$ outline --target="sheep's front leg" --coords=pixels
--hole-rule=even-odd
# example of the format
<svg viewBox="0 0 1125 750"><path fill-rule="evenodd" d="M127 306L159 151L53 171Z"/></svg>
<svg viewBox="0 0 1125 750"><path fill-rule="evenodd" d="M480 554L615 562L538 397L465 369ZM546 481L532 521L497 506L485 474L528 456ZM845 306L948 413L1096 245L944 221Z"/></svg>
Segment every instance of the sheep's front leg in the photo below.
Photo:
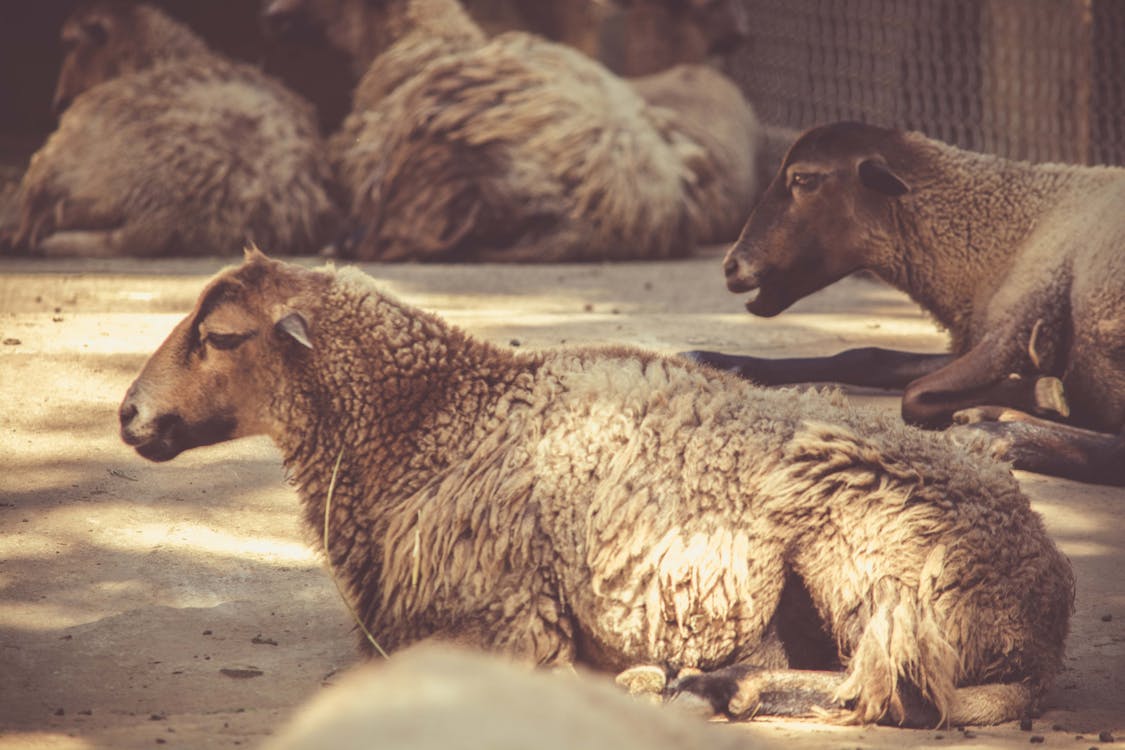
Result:
<svg viewBox="0 0 1125 750"><path fill-rule="evenodd" d="M705 351L688 351L680 355L717 369L731 372L761 385L781 385L799 383L828 382L865 387L901 389L913 381L954 361L954 355L905 352L874 347L867 347L842 351L834 356L822 357L772 359Z"/></svg>
<svg viewBox="0 0 1125 750"><path fill-rule="evenodd" d="M954 421L960 424L951 431L956 436L971 436L987 435L991 442L991 451L996 457L1012 462L1015 468L1086 482L1125 486L1125 434L1102 433L1036 418L1026 413L1001 407L977 407L955 413Z"/></svg>
<svg viewBox="0 0 1125 750"><path fill-rule="evenodd" d="M37 247L38 252L47 257L74 257L97 258L115 257L121 254L120 242L116 230L70 230L66 231L58 231L45 237Z"/></svg>
<svg viewBox="0 0 1125 750"><path fill-rule="evenodd" d="M1050 376L1019 376L1014 374L1025 364L1005 354L998 337L990 337L947 365L911 383L903 393L902 416L908 423L931 428L942 428L950 425L955 412L978 406L1001 406L1052 417L1066 417L1069 412L1060 379Z"/></svg>

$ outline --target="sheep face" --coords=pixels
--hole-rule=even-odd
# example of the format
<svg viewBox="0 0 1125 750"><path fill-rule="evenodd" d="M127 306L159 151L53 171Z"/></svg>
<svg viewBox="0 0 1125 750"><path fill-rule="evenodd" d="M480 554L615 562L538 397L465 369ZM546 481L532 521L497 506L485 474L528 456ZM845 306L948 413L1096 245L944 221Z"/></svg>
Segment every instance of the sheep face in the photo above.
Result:
<svg viewBox="0 0 1125 750"><path fill-rule="evenodd" d="M99 3L78 10L65 21L60 33L64 56L53 100L53 108L56 114L61 114L75 97L97 84L123 74L124 47L128 44L127 11L116 3Z"/></svg>
<svg viewBox="0 0 1125 750"><path fill-rule="evenodd" d="M758 292L745 305L752 314L767 317L776 315L800 299L865 266L887 243L892 201L909 190L905 182L892 172L880 150L895 132L855 123L840 123L810 130L796 141L723 263L729 290L735 293Z"/></svg>
<svg viewBox="0 0 1125 750"><path fill-rule="evenodd" d="M334 49L347 55L363 69L369 61L364 58L389 46L395 32L394 25L388 21L405 0L265 0L262 5L261 20L265 33L277 41L292 43L314 43L322 41ZM369 49L374 42L375 50Z"/></svg>
<svg viewBox="0 0 1125 750"><path fill-rule="evenodd" d="M297 297L302 281L281 269L281 265L253 251L244 265L221 274L207 286L192 313L182 321L152 356L126 394L119 411L122 439L151 461L168 461L185 450L245 436L271 433L269 407L279 379L310 347L307 319L286 305Z"/></svg>

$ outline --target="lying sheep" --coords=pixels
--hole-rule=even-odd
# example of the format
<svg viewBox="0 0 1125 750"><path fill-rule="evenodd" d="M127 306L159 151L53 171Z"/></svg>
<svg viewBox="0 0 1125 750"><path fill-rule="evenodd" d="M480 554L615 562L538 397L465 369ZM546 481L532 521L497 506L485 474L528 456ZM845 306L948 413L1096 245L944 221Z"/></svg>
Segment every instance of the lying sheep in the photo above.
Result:
<svg viewBox="0 0 1125 750"><path fill-rule="evenodd" d="M733 716L837 706L858 721L990 723L1016 718L1034 705L1060 666L1074 592L1071 571L1005 466L937 435L854 410L823 394L762 389L712 369L630 348L515 351L490 345L379 292L359 271L305 270L250 252L243 266L220 272L131 386L120 408L122 438L147 459L166 462L189 448L255 434L270 434L301 497L310 534L328 542L327 556L355 612L386 651L427 639L446 640L543 664L577 663L613 671L650 663L670 672L703 670L669 683L668 692L696 694ZM838 648L847 672L802 672L785 669L796 657L775 647L790 635L778 605L791 582L803 589Z"/></svg>
<svg viewBox="0 0 1125 750"><path fill-rule="evenodd" d="M49 255L106 256L110 255L227 254L238 251L248 238L288 252L314 252L334 236L339 215L327 191L330 172L311 107L253 68L222 59L187 28L152 7L121 2L96 2L77 9L64 24L61 35L67 50L54 99L64 109L58 128L33 158L21 185L20 222L14 245Z"/></svg>
<svg viewBox="0 0 1125 750"><path fill-rule="evenodd" d="M1024 468L1088 480L1125 484L1125 438L1117 434L1125 425L1125 214L1125 170L1118 168L1026 164L961 150L920 135L851 122L814 128L798 139L724 262L728 288L735 293L756 292L746 308L757 316L774 316L796 301L859 269L867 269L908 294L950 331L952 342L949 355L922 355L871 349L849 351L828 359L773 361L703 352L690 353L696 358L764 383L828 380L881 387L905 387L902 409L905 420L930 427L946 426L953 420L1000 419L980 426L997 437L996 450ZM1071 425L1056 425L1028 414L1069 419Z"/></svg>
<svg viewBox="0 0 1125 750"><path fill-rule="evenodd" d="M267 6L268 27L283 32L312 26L366 69L353 96L353 111L330 142L339 179L349 196L357 239L349 254L368 260L435 260L560 261L675 257L690 251L695 243L733 238L759 186L756 160L761 128L738 89L716 72L700 68L691 73L673 72L634 88L576 50L520 32L505 33L489 41L456 0L390 0L380 3L277 0ZM688 84L693 90L676 95L668 88ZM683 101L686 112L664 106ZM638 92L652 93L649 103Z"/></svg>
<svg viewBox="0 0 1125 750"><path fill-rule="evenodd" d="M754 739L677 712L662 711L628 697L592 676L532 671L502 660L446 647L421 646L396 655L394 659L357 668L301 708L279 735L267 742L263 750L358 750L378 747L384 750L420 750L456 747L462 750L497 750L601 748L628 750L678 750L703 747L724 750L781 746L776 743Z"/></svg>

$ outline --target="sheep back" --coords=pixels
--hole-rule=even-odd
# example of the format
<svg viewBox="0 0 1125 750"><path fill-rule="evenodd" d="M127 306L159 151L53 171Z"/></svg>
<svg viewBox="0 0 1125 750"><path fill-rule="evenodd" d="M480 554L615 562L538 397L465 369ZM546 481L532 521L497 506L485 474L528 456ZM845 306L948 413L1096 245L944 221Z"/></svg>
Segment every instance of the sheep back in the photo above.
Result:
<svg viewBox="0 0 1125 750"><path fill-rule="evenodd" d="M772 175L763 170L761 155L764 145L764 129L738 86L720 72L706 65L682 64L659 73L627 80L647 103L665 111L651 116L662 121L661 128L671 140L673 132L682 138L672 140L679 146L689 176L684 185L685 198L695 239L702 244L730 241L737 236L762 187Z"/></svg>
<svg viewBox="0 0 1125 750"><path fill-rule="evenodd" d="M385 96L378 108L353 112L332 144L339 173L352 196L352 213L367 230L355 253L359 258L384 260L473 258L483 260L546 261L670 257L685 253L692 246L690 224L683 206L681 184L691 179L676 149L692 148L683 136L659 129L638 93L579 52L514 31L464 54L435 60Z"/></svg>

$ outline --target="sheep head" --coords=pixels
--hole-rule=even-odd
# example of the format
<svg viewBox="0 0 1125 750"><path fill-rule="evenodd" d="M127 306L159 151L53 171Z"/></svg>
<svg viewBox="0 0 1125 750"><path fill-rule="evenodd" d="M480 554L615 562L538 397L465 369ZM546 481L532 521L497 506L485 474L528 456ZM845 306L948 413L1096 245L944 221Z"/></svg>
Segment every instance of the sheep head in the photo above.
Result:
<svg viewBox="0 0 1125 750"><path fill-rule="evenodd" d="M276 41L291 44L323 44L347 56L357 77L364 72L372 60L391 45L401 33L407 13L408 0L264 0L261 10L261 21L265 34Z"/></svg>
<svg viewBox="0 0 1125 750"><path fill-rule="evenodd" d="M326 45L349 59L354 77L358 80L368 69L374 60L413 33L431 40L477 39L481 32L465 11L458 0L263 0L261 16L265 34L274 41L290 44Z"/></svg>
<svg viewBox="0 0 1125 750"><path fill-rule="evenodd" d="M814 128L797 139L723 262L729 290L735 293L758 292L745 305L752 314L767 317L778 314L798 300L869 264L888 245L892 203L910 188L889 166L886 154L899 136L898 132L856 123L838 123Z"/></svg>
<svg viewBox="0 0 1125 750"><path fill-rule="evenodd" d="M145 458L164 462L191 448L257 434L275 434L269 408L283 378L301 362L313 345L307 309L328 278L271 260L255 249L250 249L243 265L222 272L206 286L194 309L152 355L128 391L119 410L122 439Z"/></svg>
<svg viewBox="0 0 1125 750"><path fill-rule="evenodd" d="M207 51L206 45L186 27L153 8L119 0L101 0L80 6L65 21L60 32L64 55L52 104L55 114L61 114L78 95L99 83L148 67L156 60L196 54Z"/></svg>

